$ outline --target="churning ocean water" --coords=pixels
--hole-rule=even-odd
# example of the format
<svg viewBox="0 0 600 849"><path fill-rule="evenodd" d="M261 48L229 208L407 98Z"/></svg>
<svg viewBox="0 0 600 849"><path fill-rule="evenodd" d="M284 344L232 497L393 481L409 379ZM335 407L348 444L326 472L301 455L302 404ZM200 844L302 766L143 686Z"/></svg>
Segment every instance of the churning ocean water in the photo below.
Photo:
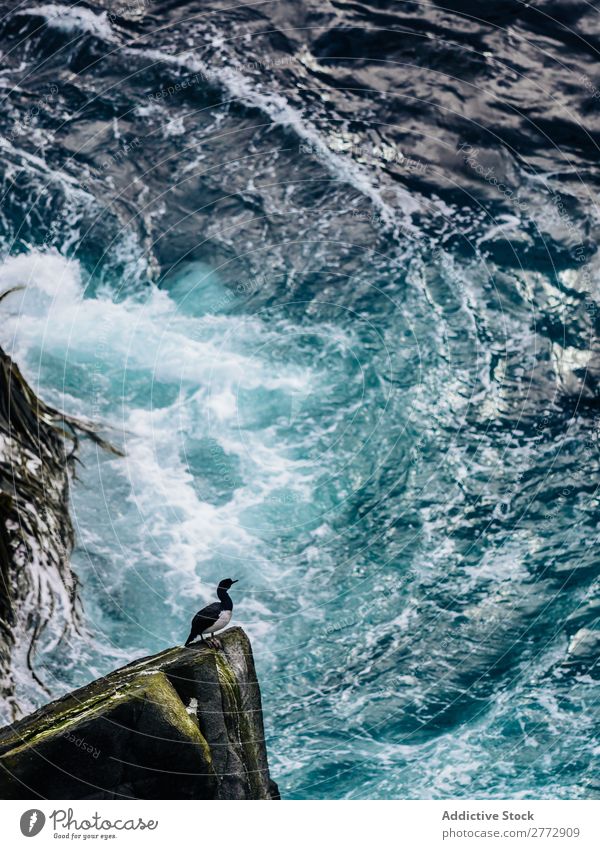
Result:
<svg viewBox="0 0 600 849"><path fill-rule="evenodd" d="M392 2L267 2L246 6L125 0L119 4L0 3L2 192L0 291L24 285L3 301L0 340L44 400L100 423L125 456L121 459L84 442L71 498L85 627L79 637L38 648L35 671L55 696L136 657L184 641L191 615L212 597L219 578L236 577L234 617L252 639L262 692L271 769L285 798L590 798L598 794L599 449L598 140L600 136L599 18L587 3L565 2L475 4ZM40 704L23 672L21 697ZM585 664L571 660L583 644Z"/></svg>

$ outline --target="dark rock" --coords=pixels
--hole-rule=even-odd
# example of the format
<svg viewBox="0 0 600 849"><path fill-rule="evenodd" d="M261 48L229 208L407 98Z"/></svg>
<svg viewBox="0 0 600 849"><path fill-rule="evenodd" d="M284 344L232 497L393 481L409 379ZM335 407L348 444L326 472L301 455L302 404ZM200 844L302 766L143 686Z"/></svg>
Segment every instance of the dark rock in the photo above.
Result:
<svg viewBox="0 0 600 849"><path fill-rule="evenodd" d="M177 647L137 661L46 706L30 716L0 731L0 797L5 798L83 798L266 799L279 798L277 787L269 776L263 728L261 700L250 644L242 629L232 628L222 636L222 649Z"/></svg>
<svg viewBox="0 0 600 849"><path fill-rule="evenodd" d="M13 645L28 646L27 659L33 677L32 658L37 636L47 626L56 626L59 631L77 620L77 586L69 561L74 535L68 510L69 478L74 457L58 415L38 399L13 361L0 348L0 569L2 577L0 588L0 701L5 720L14 719L20 714L14 695L14 675L12 667ZM52 594L69 600L69 609L55 605ZM48 623L46 612L59 607L55 623ZM36 574L45 576L43 581L36 580Z"/></svg>
<svg viewBox="0 0 600 849"><path fill-rule="evenodd" d="M44 640L64 638L76 633L80 619L77 580L71 569L70 556L74 540L73 528L68 507L70 481L74 468L79 435L86 434L111 451L119 452L98 436L93 425L61 413L38 398L14 361L0 347L0 715L5 721L16 719L23 711L14 696L13 647L19 646L41 697L48 697L48 691L37 675L34 666L34 657L38 636L44 632ZM12 292L0 293L1 301Z"/></svg>

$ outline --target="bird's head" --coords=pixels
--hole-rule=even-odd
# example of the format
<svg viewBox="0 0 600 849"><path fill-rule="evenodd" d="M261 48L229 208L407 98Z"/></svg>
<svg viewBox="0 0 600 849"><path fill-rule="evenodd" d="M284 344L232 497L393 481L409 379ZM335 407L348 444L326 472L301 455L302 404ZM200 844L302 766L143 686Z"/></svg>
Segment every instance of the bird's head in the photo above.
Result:
<svg viewBox="0 0 600 849"><path fill-rule="evenodd" d="M218 586L219 589L229 590L234 583L238 582L238 580L233 580L229 578L221 580Z"/></svg>

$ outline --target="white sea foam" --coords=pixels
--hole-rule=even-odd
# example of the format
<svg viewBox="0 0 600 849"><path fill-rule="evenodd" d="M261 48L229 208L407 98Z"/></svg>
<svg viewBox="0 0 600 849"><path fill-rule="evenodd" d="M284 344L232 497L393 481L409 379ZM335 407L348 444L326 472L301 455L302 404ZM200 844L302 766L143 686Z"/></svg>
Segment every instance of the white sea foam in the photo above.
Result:
<svg viewBox="0 0 600 849"><path fill-rule="evenodd" d="M273 90L264 91L261 86L237 70L224 64L218 67L206 64L191 52L174 56L158 50L145 50L144 54L155 61L180 68L191 74L197 74L223 87L234 100L254 109L260 110L277 125L291 128L298 137L314 150L335 178L349 183L371 201L385 223L392 228L399 224L416 235L418 231L412 223L411 214L419 210L419 201L406 190L399 186L393 187L394 205L387 201L376 186L367 168L357 162L352 157L339 154L323 137L307 117L289 103L284 96ZM399 214L403 220L398 221Z"/></svg>
<svg viewBox="0 0 600 849"><path fill-rule="evenodd" d="M166 292L155 289L145 296L114 302L109 296L85 297L85 279L78 264L52 252L34 252L7 260L0 268L0 291L22 285L25 291L13 292L2 305L7 315L0 337L36 384L55 383L54 401L75 413L94 417L88 386L81 396L69 389L56 398L56 382L44 372L46 359L53 370L58 366L68 382L72 369L85 368L91 388L102 395L112 425L121 432L126 456L96 465L94 452L86 456L87 471L79 473L87 493L76 487L74 517L81 547L78 563L85 573L85 550L92 559L98 554L114 563L109 592L119 595L119 586L133 570L143 592L159 593L174 616L186 616L190 598L211 600L213 590L203 582L219 562L246 572L256 562L262 575L253 584L268 586L288 570L285 564L271 562L265 540L278 529L272 515L310 502L318 469L311 461L294 459L277 434L278 413L265 415L261 408L261 392L310 397L317 375L309 368L268 358L269 345L280 329L266 328L258 318L185 314ZM210 440L238 462L241 473L229 499L218 505L202 497L186 461L185 444L189 438ZM130 401L122 379L132 373L144 384L144 404ZM150 390L161 385L179 387L172 403L153 406ZM255 603L249 593L245 603L251 621L268 609ZM265 633L273 626L255 621L249 631Z"/></svg>
<svg viewBox="0 0 600 849"><path fill-rule="evenodd" d="M56 4L43 4L43 5L27 7L19 10L19 14L39 15L45 18L49 26L70 33L84 32L109 41L113 36L108 17L107 12L96 13L90 9L79 6L67 6Z"/></svg>

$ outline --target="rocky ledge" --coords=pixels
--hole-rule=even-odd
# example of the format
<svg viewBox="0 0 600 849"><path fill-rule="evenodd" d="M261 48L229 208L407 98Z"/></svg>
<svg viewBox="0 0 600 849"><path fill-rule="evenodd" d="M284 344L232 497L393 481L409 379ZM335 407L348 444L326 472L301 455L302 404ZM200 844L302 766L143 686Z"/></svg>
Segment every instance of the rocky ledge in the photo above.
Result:
<svg viewBox="0 0 600 849"><path fill-rule="evenodd" d="M186 648L178 647L136 661L44 707L20 721L0 730L0 798L99 799L128 798L151 799L279 799L277 785L270 779L264 737L261 700L249 639L239 627L223 633L220 650L206 646Z"/></svg>

